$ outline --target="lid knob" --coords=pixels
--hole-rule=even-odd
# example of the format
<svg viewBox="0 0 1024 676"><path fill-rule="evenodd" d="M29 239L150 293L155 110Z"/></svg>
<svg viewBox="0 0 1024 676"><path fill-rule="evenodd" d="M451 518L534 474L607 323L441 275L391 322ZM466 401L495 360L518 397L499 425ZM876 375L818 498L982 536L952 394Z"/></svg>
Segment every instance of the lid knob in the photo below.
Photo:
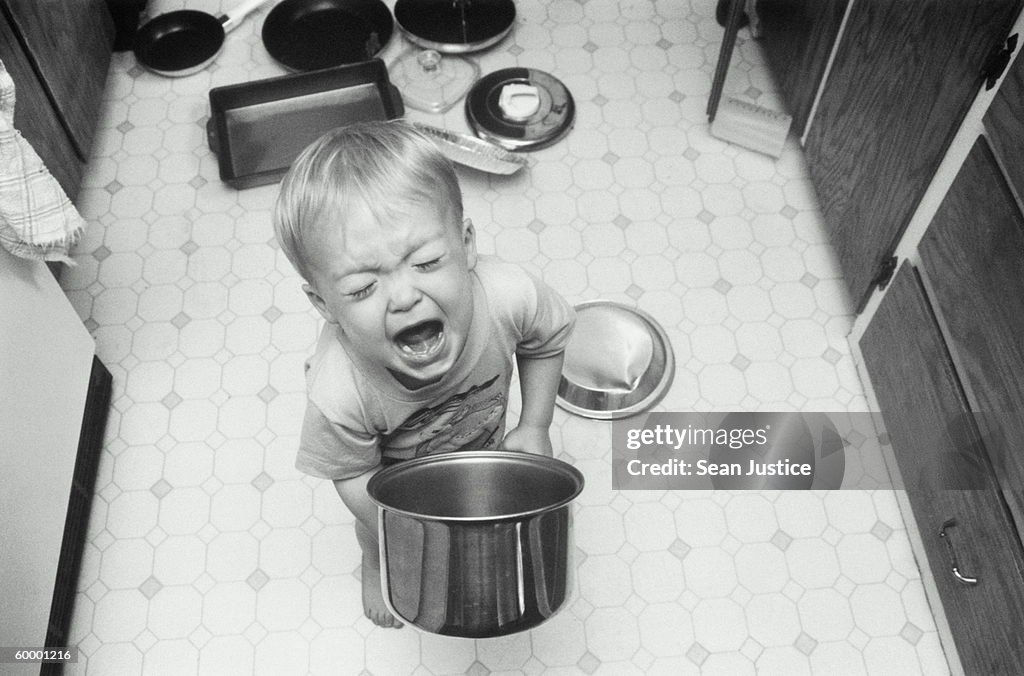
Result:
<svg viewBox="0 0 1024 676"><path fill-rule="evenodd" d="M441 56L439 52L435 50L429 49L419 53L417 57L417 62L424 72L433 72L439 68L441 60Z"/></svg>
<svg viewBox="0 0 1024 676"><path fill-rule="evenodd" d="M526 120L535 114L540 106L540 97L537 87L528 84L516 83L509 83L503 87L499 96L499 106L504 116L510 120L519 121Z"/></svg>

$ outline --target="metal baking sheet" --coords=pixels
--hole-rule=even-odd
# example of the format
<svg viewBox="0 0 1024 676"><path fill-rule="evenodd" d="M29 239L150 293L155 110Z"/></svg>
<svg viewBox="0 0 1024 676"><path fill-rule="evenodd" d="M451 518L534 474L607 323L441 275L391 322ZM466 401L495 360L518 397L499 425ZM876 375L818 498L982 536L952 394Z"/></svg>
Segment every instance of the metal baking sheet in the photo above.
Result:
<svg viewBox="0 0 1024 676"><path fill-rule="evenodd" d="M405 114L400 92L390 83L384 63L379 58L368 61L305 73L288 75L215 88L209 92L211 115L207 124L208 142L217 156L220 176L223 181L239 189L272 183L281 178L301 151L324 133L336 127L358 121L394 119Z"/></svg>

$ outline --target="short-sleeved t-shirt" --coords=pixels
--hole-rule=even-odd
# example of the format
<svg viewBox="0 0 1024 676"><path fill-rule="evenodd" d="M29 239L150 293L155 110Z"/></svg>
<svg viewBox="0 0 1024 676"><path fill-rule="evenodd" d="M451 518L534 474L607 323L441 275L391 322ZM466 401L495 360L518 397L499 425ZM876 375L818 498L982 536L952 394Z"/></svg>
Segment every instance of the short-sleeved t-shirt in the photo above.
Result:
<svg viewBox="0 0 1024 676"><path fill-rule="evenodd" d="M472 273L474 309L472 322L463 351L453 368L440 381L415 390L408 390L381 367L357 361L336 324L325 324L313 355L306 364L308 402L295 467L309 475L336 480L358 476L381 465L443 451L496 449L503 437L514 355L541 359L564 351L575 319L572 307L549 286L518 267L481 254Z"/></svg>

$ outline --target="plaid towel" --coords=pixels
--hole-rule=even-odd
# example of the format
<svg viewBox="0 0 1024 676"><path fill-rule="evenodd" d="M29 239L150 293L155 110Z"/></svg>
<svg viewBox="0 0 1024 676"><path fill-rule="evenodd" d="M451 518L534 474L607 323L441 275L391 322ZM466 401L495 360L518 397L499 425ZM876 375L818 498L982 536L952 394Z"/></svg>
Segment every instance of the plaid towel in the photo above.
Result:
<svg viewBox="0 0 1024 676"><path fill-rule="evenodd" d="M85 226L85 222L29 143L14 127L15 90L13 80L0 61L0 244L15 255L25 258L73 263L67 254L69 249L78 239Z"/></svg>

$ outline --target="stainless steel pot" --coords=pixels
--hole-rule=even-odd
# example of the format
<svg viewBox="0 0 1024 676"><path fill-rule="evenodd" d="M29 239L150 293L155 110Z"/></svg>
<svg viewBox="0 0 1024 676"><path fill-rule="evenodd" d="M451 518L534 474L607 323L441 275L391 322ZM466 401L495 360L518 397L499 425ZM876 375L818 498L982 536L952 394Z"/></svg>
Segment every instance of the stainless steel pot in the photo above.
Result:
<svg viewBox="0 0 1024 676"><path fill-rule="evenodd" d="M378 506L382 588L387 606L400 619L427 632L459 637L482 638L504 635L534 628L559 611L571 590L571 501L582 491L584 480L578 470L560 460L534 454L499 451L443 453L397 464L380 471L369 481L368 493Z"/></svg>

